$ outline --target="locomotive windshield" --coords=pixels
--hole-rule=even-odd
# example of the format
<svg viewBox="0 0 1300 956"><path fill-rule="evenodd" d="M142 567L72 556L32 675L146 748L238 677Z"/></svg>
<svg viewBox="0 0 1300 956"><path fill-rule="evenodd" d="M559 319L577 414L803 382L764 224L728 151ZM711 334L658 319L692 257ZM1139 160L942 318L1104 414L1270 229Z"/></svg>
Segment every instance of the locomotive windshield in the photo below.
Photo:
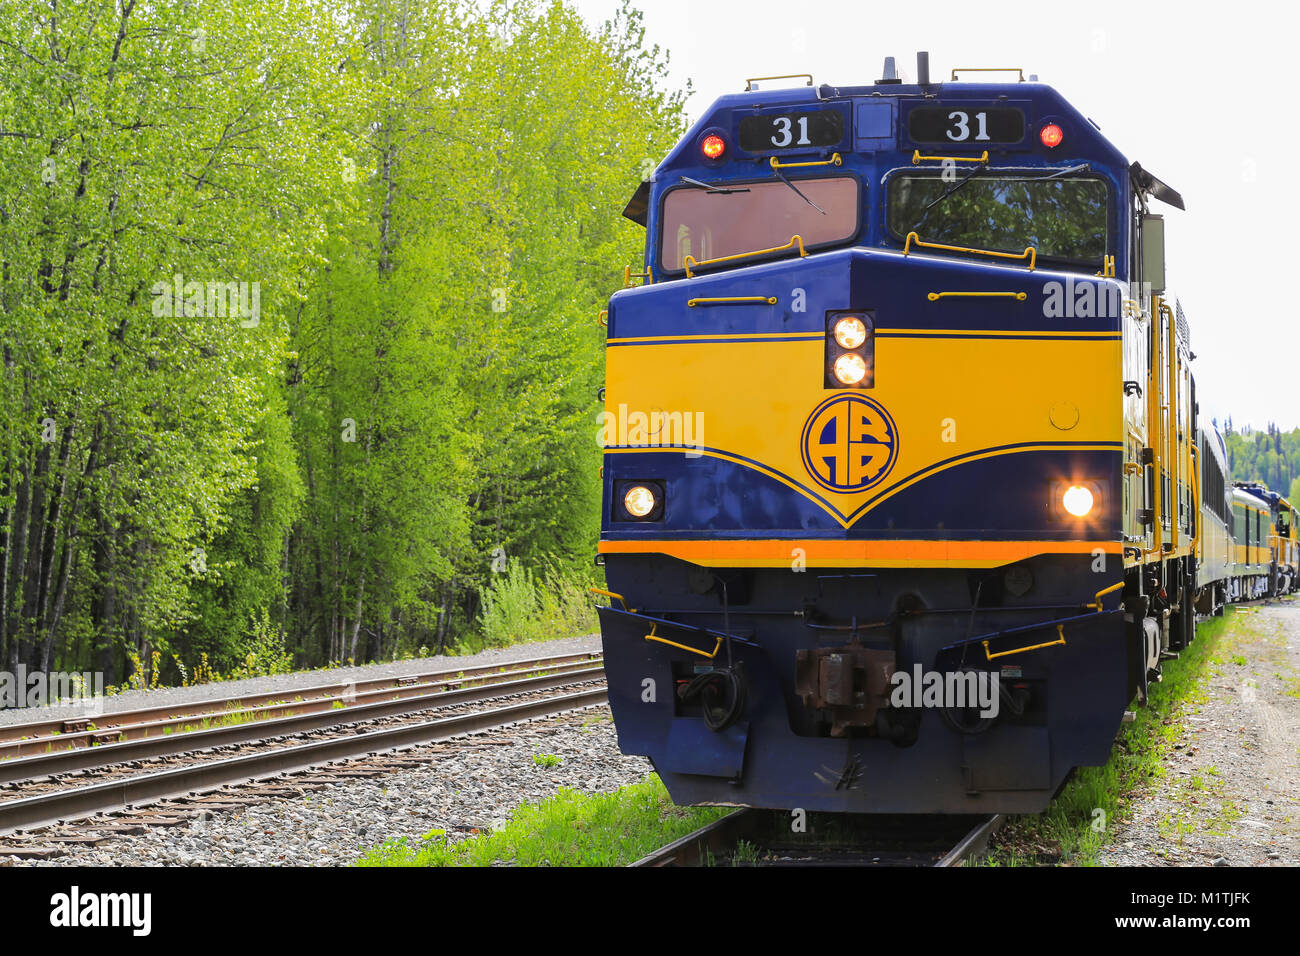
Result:
<svg viewBox="0 0 1300 956"><path fill-rule="evenodd" d="M662 212L661 267L671 272L684 270L687 255L697 262L787 245L797 234L807 249L852 239L859 230L859 182L855 177L838 177L729 183L724 188L710 189L700 185L675 188L667 193Z"/></svg>
<svg viewBox="0 0 1300 956"><path fill-rule="evenodd" d="M888 191L888 225L900 242L910 232L916 232L922 240L975 248L1018 253L1032 245L1040 256L1097 266L1107 252L1108 191L1104 181L1086 178L1028 178L978 174L957 189L938 176L898 175L891 178Z"/></svg>

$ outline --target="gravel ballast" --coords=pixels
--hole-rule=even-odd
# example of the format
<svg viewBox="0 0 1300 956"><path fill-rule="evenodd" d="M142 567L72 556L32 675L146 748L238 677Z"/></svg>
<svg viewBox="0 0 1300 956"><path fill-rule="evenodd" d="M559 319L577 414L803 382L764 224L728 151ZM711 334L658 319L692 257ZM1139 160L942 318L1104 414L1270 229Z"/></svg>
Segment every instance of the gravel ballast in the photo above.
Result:
<svg viewBox="0 0 1300 956"><path fill-rule="evenodd" d="M369 849L404 836L410 843L432 830L443 830L451 841L500 826L518 806L546 799L564 786L587 793L607 792L643 779L651 769L646 759L621 755L607 706L408 751L428 760L423 766L338 782L306 795L279 798L172 827L150 827L142 834L114 837L96 846L68 845L66 855L25 865L351 865ZM1289 601L1242 609L1206 688L1206 698L1191 705L1178 723L1178 737L1164 760L1164 773L1134 797L1128 819L1115 823L1098 861L1112 866L1300 865L1300 601ZM408 673L599 649L597 637L516 646L471 657L426 659L214 685L222 697L241 687L270 690L303 686L382 673ZM557 767L540 766L532 757L549 753L562 758ZM151 703L161 694L209 689L148 692Z"/></svg>
<svg viewBox="0 0 1300 956"><path fill-rule="evenodd" d="M565 787L588 793L607 792L643 779L651 769L646 759L620 755L608 708L600 707L449 742L433 753L424 767L347 780L295 798L283 798L235 811L217 811L179 826L147 828L144 833L113 838L96 846L69 845L63 857L8 865L75 866L141 866L350 865L368 849L404 837L412 844L431 830L444 830L448 839L457 840L502 825L518 806L543 800ZM542 766L532 758L542 754L558 756L562 761L554 767ZM310 775L289 779L310 783Z"/></svg>

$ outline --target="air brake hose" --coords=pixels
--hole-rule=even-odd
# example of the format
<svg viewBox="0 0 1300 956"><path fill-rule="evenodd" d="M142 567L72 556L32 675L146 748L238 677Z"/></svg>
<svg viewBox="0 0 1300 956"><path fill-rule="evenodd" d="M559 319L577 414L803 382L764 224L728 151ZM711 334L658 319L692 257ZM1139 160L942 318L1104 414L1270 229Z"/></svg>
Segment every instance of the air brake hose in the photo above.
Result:
<svg viewBox="0 0 1300 956"><path fill-rule="evenodd" d="M698 675L680 692L683 701L689 701L698 696L702 696L702 710L706 725L715 732L720 732L735 722L743 712L747 696L747 686L739 664L715 669ZM729 698L729 702L722 708L718 702Z"/></svg>
<svg viewBox="0 0 1300 956"><path fill-rule="evenodd" d="M943 718L950 728L959 733L973 735L983 733L992 727L999 715L981 718L972 724L965 724L958 718L957 713L961 708L943 707L940 712ZM998 686L1000 700L1012 715L1018 717L1023 715L1027 699L1027 693L1023 696L1015 693L1005 684L999 681ZM960 671L980 673L973 668L962 667Z"/></svg>

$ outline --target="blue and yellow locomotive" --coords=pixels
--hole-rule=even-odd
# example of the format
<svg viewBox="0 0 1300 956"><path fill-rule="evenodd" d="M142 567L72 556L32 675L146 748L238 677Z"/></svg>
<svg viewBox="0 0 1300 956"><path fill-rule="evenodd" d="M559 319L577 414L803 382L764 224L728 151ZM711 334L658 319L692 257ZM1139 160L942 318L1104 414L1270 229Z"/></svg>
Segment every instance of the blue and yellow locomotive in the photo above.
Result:
<svg viewBox="0 0 1300 956"><path fill-rule="evenodd" d="M1130 161L1053 88L1027 82L929 82L923 57L915 85L891 74L871 86L753 89L719 98L639 189L623 214L646 226L646 265L608 303L601 552L610 598L600 615L610 700L623 752L648 756L677 802L863 812L1041 811L1074 766L1105 763L1127 706L1194 635L1194 601L1222 604L1222 580L1197 580L1202 552L1201 461L1186 321L1164 288L1163 219L1149 210L1152 199L1183 208L1176 192Z"/></svg>

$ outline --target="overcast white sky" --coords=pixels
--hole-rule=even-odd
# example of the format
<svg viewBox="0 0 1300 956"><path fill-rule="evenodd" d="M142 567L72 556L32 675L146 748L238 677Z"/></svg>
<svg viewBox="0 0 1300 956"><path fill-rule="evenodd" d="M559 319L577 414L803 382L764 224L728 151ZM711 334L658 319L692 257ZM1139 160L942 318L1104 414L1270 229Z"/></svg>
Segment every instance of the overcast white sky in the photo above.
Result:
<svg viewBox="0 0 1300 956"><path fill-rule="evenodd" d="M1286 430L1300 425L1300 314L1287 285L1300 277L1300 185L1294 173L1300 161L1300 86L1296 83L1298 8L1280 3L1188 4L1129 2L955 2L893 3L754 0L642 0L648 40L670 51L674 82L695 85L688 111L693 122L718 95L743 90L744 77L810 71L818 84L855 85L877 80L885 55L894 55L907 80L915 79L915 51L929 50L932 79L946 79L952 67L1018 66L1061 91L1124 153L1183 194L1186 213L1153 203L1166 216L1168 280L1189 318L1202 414L1262 428L1270 419ZM592 22L604 21L617 8L619 0L567 0Z"/></svg>

